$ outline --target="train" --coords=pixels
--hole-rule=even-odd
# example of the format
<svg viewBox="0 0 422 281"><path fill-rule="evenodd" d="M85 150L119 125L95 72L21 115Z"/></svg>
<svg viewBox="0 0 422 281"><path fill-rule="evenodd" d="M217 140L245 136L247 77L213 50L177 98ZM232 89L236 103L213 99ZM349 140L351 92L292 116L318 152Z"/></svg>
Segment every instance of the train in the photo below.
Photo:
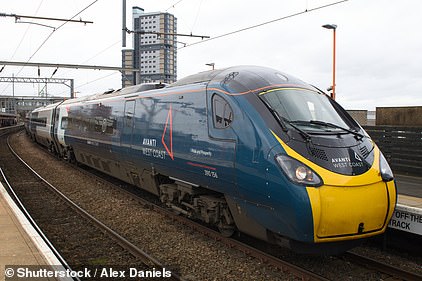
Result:
<svg viewBox="0 0 422 281"><path fill-rule="evenodd" d="M228 237L236 233L243 233L267 242L286 246L300 253L338 253L355 246L367 238L384 233L395 208L397 197L395 179L387 161L375 143L358 123L334 100L317 88L290 75L270 68L255 66L235 66L222 69L203 72L189 76L169 85L149 83L68 100L36 109L30 113L26 130L32 138L66 160L86 165L152 193L164 204L179 214L207 223Z"/></svg>

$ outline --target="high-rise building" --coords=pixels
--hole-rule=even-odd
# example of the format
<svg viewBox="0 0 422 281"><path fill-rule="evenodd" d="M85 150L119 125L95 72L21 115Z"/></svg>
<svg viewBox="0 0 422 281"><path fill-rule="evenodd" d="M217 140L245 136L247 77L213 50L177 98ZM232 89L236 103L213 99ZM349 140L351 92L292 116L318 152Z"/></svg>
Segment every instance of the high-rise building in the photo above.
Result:
<svg viewBox="0 0 422 281"><path fill-rule="evenodd" d="M132 7L133 23L133 28L135 32L133 36L133 49L126 49L122 50L122 63L123 67L130 66L140 70L137 73L125 72L122 78L123 87L131 85L149 82L161 83L171 83L176 81L177 77L177 49L176 42L177 24L177 20L172 14L159 12L149 13L145 13L143 9L139 7Z"/></svg>

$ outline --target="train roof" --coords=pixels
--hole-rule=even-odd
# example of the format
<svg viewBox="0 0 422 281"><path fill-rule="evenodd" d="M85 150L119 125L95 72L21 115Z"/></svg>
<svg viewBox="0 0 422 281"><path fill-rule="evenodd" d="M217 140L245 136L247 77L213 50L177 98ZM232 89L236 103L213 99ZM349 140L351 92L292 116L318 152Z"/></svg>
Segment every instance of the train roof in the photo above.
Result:
<svg viewBox="0 0 422 281"><path fill-rule="evenodd" d="M60 101L55 103L50 104L40 107L37 108L32 111L33 112L39 112L43 111L52 110L58 105L64 101Z"/></svg>
<svg viewBox="0 0 422 281"><path fill-rule="evenodd" d="M78 102L82 102L112 97L131 94L132 93L137 94L137 93L151 90L164 88L168 86L168 84L162 83L142 83L144 84L140 84L123 88L116 90L111 90L99 93L81 97L76 98L67 100L63 103L64 105Z"/></svg>
<svg viewBox="0 0 422 281"><path fill-rule="evenodd" d="M219 74L226 70L228 68L222 69L206 71L191 75L183 78L168 86L171 87L182 86L184 85L202 83L211 81L211 80Z"/></svg>
<svg viewBox="0 0 422 281"><path fill-rule="evenodd" d="M173 87L192 84L203 83L218 84L222 86L226 86L234 92L238 92L251 90L273 85L295 85L308 88L312 87L308 84L295 77L271 68L256 66L234 66L226 68L202 72L200 73L188 76L170 85L169 87Z"/></svg>
<svg viewBox="0 0 422 281"><path fill-rule="evenodd" d="M238 93L261 89L273 86L276 87L278 86L295 85L307 88L312 88L312 86L290 75L271 68L256 66L234 66L226 68L201 72L196 74L185 77L172 84L152 83L141 84L128 87L117 90L112 90L88 96L81 97L64 101L63 105L100 99L132 94L136 95L141 92L165 88L174 88L174 87L204 83L211 85L218 85L233 93Z"/></svg>

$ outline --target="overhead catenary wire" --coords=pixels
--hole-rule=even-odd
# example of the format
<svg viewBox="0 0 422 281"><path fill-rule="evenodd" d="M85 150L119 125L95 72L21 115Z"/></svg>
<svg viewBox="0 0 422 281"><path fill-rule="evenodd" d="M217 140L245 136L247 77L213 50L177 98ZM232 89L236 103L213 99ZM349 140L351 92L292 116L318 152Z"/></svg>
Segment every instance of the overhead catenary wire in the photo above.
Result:
<svg viewBox="0 0 422 281"><path fill-rule="evenodd" d="M67 23L72 20L100 0L95 0L92 2L84 8L69 19L67 20L56 28L51 31L51 32L40 45L35 51L28 59L26 62L28 63L39 51L51 37L53 34ZM16 75L19 75L25 66L22 66L19 70ZM6 89L7 89L8 85L6 85L2 92L2 95Z"/></svg>
<svg viewBox="0 0 422 281"><path fill-rule="evenodd" d="M312 12L326 8L343 3L348 1L350 0L344 0L340 1L334 2L328 4L309 9L306 9L303 11L295 13L275 19L258 24L240 29L226 33L200 41L189 44L186 45L178 48L178 50L181 49L196 45L198 44L207 42L225 37L256 28L276 22L295 17L307 13Z"/></svg>
<svg viewBox="0 0 422 281"><path fill-rule="evenodd" d="M74 20L73 19L87 9L98 1L98 0L93 1L93 2L69 19L49 18L45 17L29 16L18 15L14 14L10 15L4 15L7 16L12 16L16 18L17 19L23 18L38 19L44 19L60 21L65 21L61 25L56 28L52 27L53 29L49 35L47 37L30 57L28 60L28 63L42 47L48 40L53 34L54 32L58 30L62 27L69 22L94 23L90 21ZM19 74L20 70L18 73Z"/></svg>
<svg viewBox="0 0 422 281"><path fill-rule="evenodd" d="M98 56L116 45L122 42L121 40L118 40L107 47L103 49L94 55L80 63L78 64L82 64L86 63L92 59ZM62 75L66 75L74 70L69 70L69 71L62 73ZM56 69L53 73L50 78L57 72L58 68L56 68ZM64 91L60 93L59 92L59 96L64 93L66 92ZM44 90L44 88L40 90ZM122 73L124 73L123 71Z"/></svg>
<svg viewBox="0 0 422 281"><path fill-rule="evenodd" d="M89 81L85 83L74 87L74 90L81 88L98 81L109 77L117 74L121 74L118 72L113 72L111 73ZM66 92L67 91L63 91L56 95L59 96L60 96Z"/></svg>
<svg viewBox="0 0 422 281"><path fill-rule="evenodd" d="M24 40L31 26L32 25L28 25L20 41L15 49L15 50L12 55L10 59L11 60L13 59L17 52ZM37 15L39 10L41 6L44 1L45 0L41 0L35 12L35 15ZM0 72L4 70L5 66L4 65L0 71Z"/></svg>
<svg viewBox="0 0 422 281"><path fill-rule="evenodd" d="M195 27L198 20L198 19L201 9L203 2L203 0L200 0L200 2L198 6L197 12L193 23L191 27L191 34L193 31L194 27Z"/></svg>
<svg viewBox="0 0 422 281"><path fill-rule="evenodd" d="M98 52L98 53L84 61L81 63L85 63L103 53L114 46L122 42L121 40L118 40L102 50ZM95 82L106 78L115 74L117 74L117 72L112 72L114 73L108 74L106 75L87 82L87 83L75 87L75 89L88 85ZM67 91L63 91L58 94L59 96ZM124 71L120 72L118 72L124 75ZM64 75L70 72L72 71L67 71L69 72L65 72Z"/></svg>
<svg viewBox="0 0 422 281"><path fill-rule="evenodd" d="M16 47L14 52L10 59L11 60L13 59L17 52L24 40L31 26L32 25L28 25L19 43L18 42L18 46ZM41 6L44 1L45 0L41 0L40 3L37 8L35 12L35 15L37 15Z"/></svg>
<svg viewBox="0 0 422 281"><path fill-rule="evenodd" d="M95 79L87 82L76 87L74 88L76 89L86 86L95 82L106 78L113 75L119 74L121 73L115 72L109 74Z"/></svg>
<svg viewBox="0 0 422 281"><path fill-rule="evenodd" d="M166 13L169 9L175 8L176 5L183 1L184 0L180 0L178 1L174 4L169 7L170 8L165 9Z"/></svg>
<svg viewBox="0 0 422 281"><path fill-rule="evenodd" d="M94 0L93 2L77 13L69 19L63 23L50 33L48 36L41 44L37 49L30 57L27 62L29 62L35 55L44 45L54 33L66 24L72 20L94 4L100 0Z"/></svg>
<svg viewBox="0 0 422 281"><path fill-rule="evenodd" d="M95 54L89 58L77 64L81 65L84 64L93 59L102 54L116 45L122 42L122 40L119 40L111 44L105 48ZM61 74L64 75L65 75L75 70L70 70L63 73Z"/></svg>

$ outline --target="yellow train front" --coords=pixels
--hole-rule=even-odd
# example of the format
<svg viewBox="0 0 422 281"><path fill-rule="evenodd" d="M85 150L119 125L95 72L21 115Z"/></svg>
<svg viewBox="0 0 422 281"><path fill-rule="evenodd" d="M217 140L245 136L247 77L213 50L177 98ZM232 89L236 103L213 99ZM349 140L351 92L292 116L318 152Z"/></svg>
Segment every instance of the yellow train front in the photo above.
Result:
<svg viewBox="0 0 422 281"><path fill-rule="evenodd" d="M365 238L381 234L385 231L390 220L396 203L396 188L392 172L386 160L376 145L357 122L337 103L325 94L305 83L286 74L275 71L253 69L247 78L240 70L234 79L226 79L223 86L226 95L235 100L244 108L245 119L253 120L255 130L249 130L244 122L239 130L236 159L237 167L237 184L240 196L226 196L237 227L242 231L259 238L284 245L288 243L293 250L300 252L331 253L341 252L354 246Z"/></svg>
<svg viewBox="0 0 422 281"><path fill-rule="evenodd" d="M306 149L296 147L297 151L287 144L273 132L284 151L280 152L272 151L271 156L274 157L289 180L292 187L304 189L303 193L308 196L302 200L309 203L311 210L312 225L308 219L308 224L297 224L303 227L313 225L312 236L302 237L302 241L290 240L290 247L298 252L329 253L333 254L341 252L359 244L365 238L384 233L391 218L396 202L396 189L392 174L387 162L378 148L369 138L367 141L355 140L362 143L354 147L332 148L308 144ZM309 160L315 157L332 165L332 169L327 169L327 165L322 165Z"/></svg>

